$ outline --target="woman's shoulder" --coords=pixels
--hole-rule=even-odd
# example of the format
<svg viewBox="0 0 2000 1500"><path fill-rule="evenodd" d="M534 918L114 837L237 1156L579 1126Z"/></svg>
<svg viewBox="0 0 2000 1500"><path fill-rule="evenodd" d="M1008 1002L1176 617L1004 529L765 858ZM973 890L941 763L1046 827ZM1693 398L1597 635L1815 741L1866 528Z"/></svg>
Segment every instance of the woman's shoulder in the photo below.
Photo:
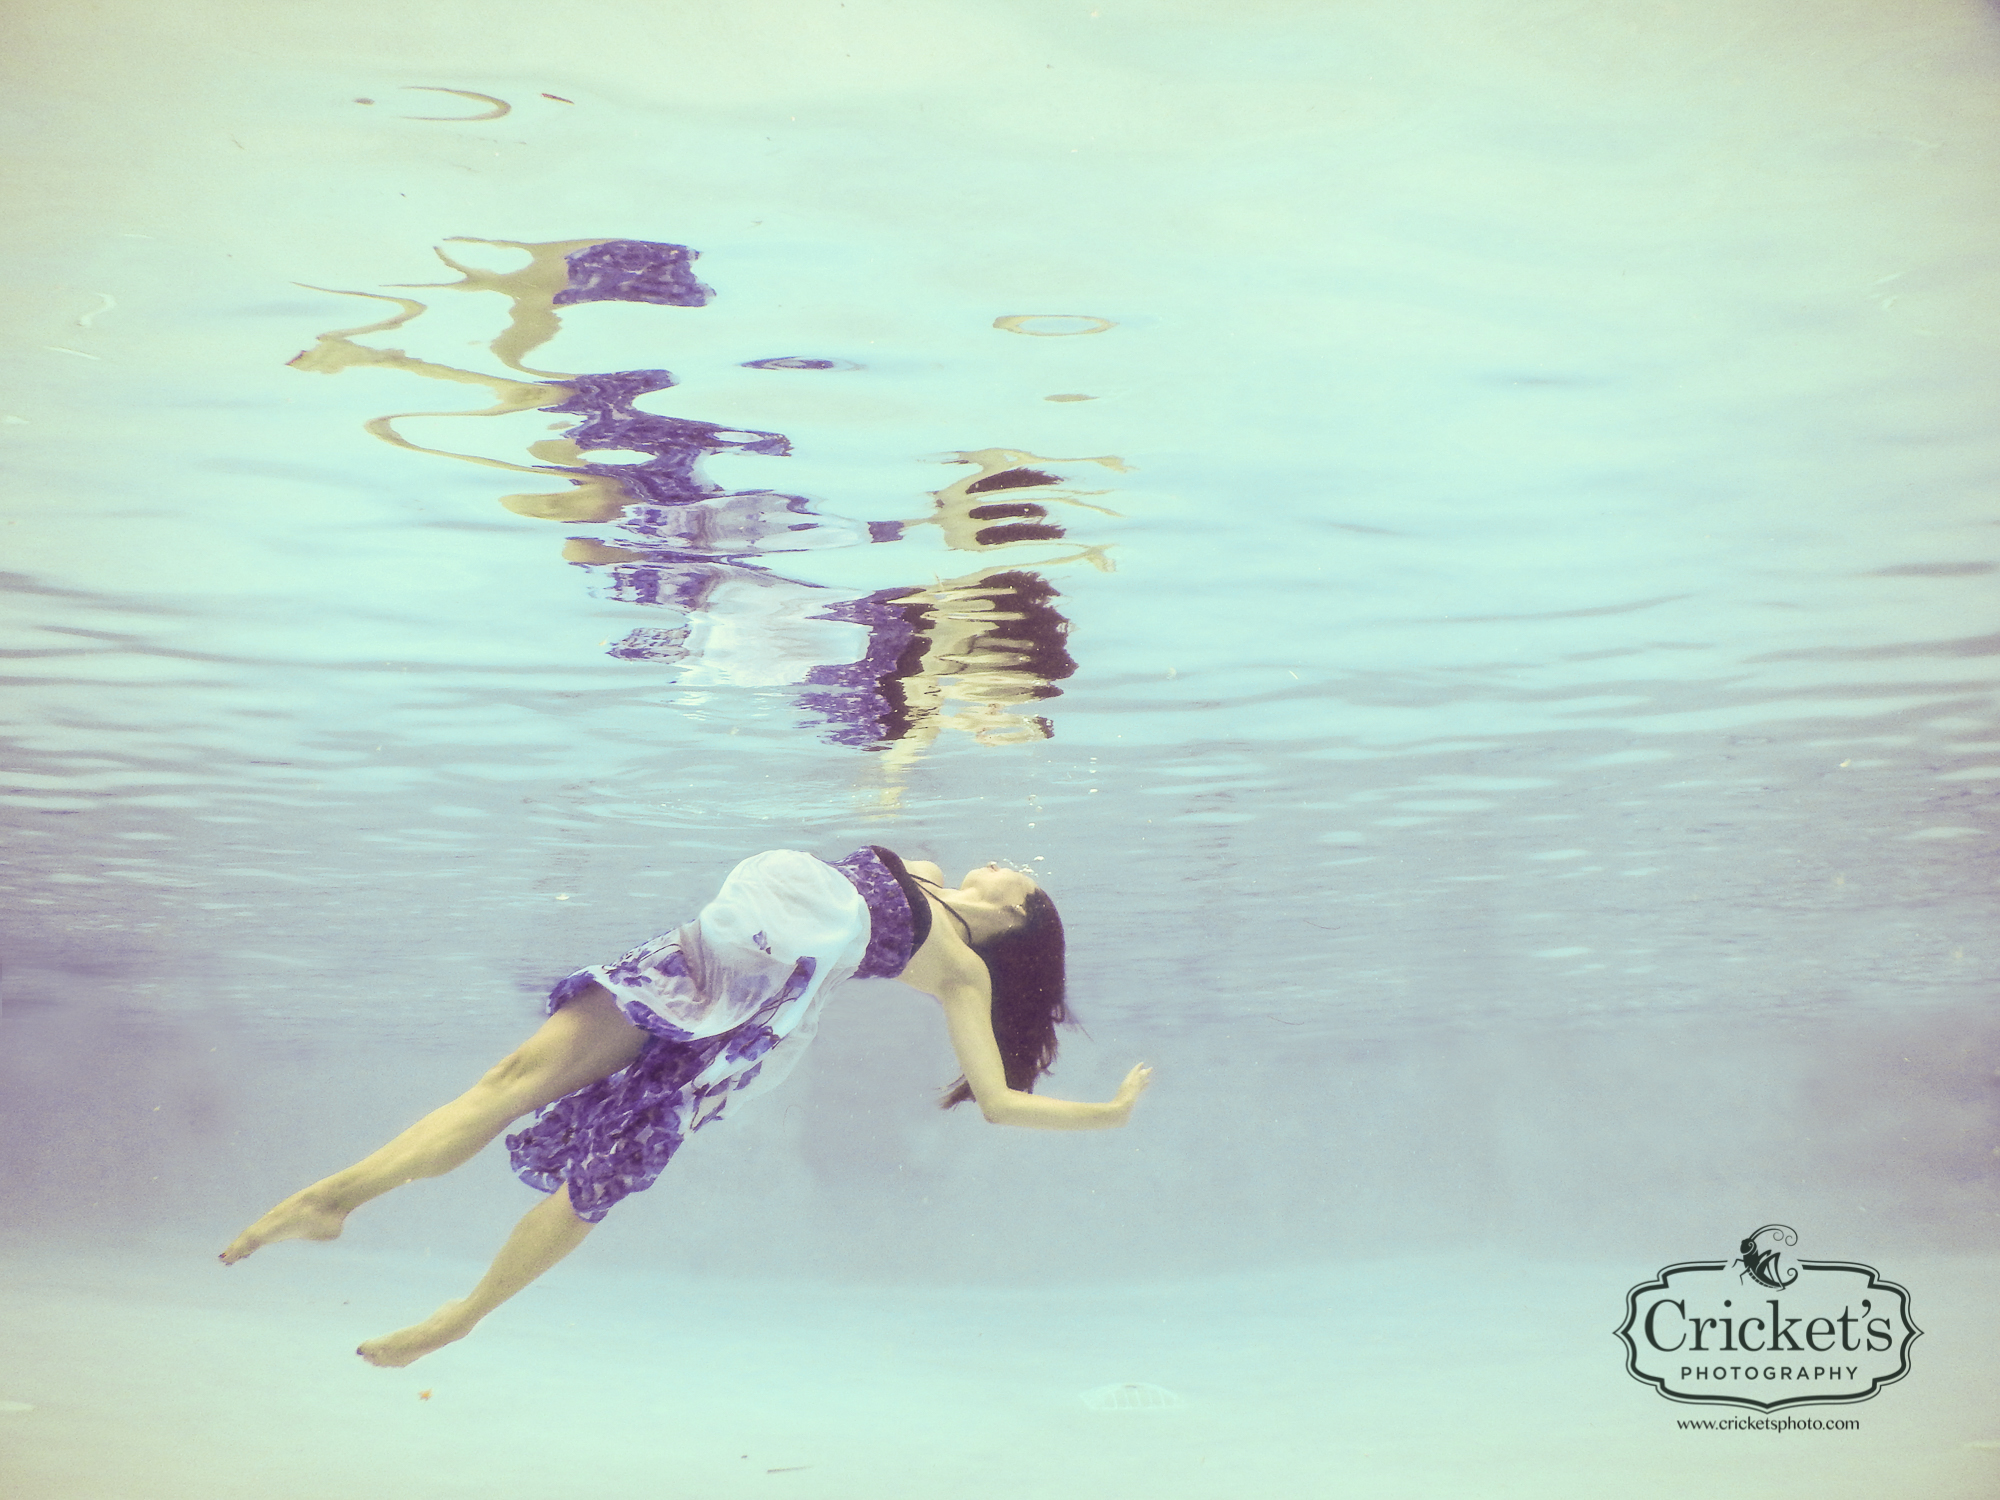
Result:
<svg viewBox="0 0 2000 1500"><path fill-rule="evenodd" d="M870 845L848 858L857 858L866 853L873 853L901 880L905 873L931 885L940 887L944 884L941 866L929 861L907 859L898 852L880 845Z"/></svg>
<svg viewBox="0 0 2000 1500"><path fill-rule="evenodd" d="M873 853L892 868L898 867L920 875L935 882L941 882L942 876L941 868L933 862L909 859L898 851L883 846L870 844L848 858L855 858L865 853Z"/></svg>

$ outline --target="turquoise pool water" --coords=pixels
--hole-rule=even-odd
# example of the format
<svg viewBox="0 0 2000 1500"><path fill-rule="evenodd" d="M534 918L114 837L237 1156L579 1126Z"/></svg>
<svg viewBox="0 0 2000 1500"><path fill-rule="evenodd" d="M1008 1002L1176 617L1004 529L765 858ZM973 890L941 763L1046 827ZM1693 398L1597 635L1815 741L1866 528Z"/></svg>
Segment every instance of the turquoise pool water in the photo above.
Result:
<svg viewBox="0 0 2000 1500"><path fill-rule="evenodd" d="M1794 13L1763 4L939 5L240 7L207 0L169 15L122 4L31 20L17 60L24 154L7 361L10 868L4 982L14 1330L0 1425L21 1494L57 1496L748 1494L1268 1495L1286 1487L1385 1495L1991 1494L1992 1269L1995 694L1994 187L2000 41L1971 4ZM930 1106L956 1067L927 1001L874 981L841 993L798 1075L697 1144L558 1270L462 1343L399 1373L366 1369L345 1350L454 1296L529 1201L498 1155L369 1207L335 1246L277 1246L225 1274L206 1258L250 1217L464 1087L533 1026L549 982L686 918L744 854L874 842L959 869L995 857L1032 869L1063 905L1080 1016L1050 1090L1100 1099L1143 1057L1158 1080L1122 1133L1003 1132ZM1851 1408L1855 1432L1707 1433L1626 1373L1614 1329L1632 1285L1773 1222L1905 1286L1922 1329L1906 1377ZM1085 1392L1157 1384L1181 1406L1093 1412Z"/></svg>

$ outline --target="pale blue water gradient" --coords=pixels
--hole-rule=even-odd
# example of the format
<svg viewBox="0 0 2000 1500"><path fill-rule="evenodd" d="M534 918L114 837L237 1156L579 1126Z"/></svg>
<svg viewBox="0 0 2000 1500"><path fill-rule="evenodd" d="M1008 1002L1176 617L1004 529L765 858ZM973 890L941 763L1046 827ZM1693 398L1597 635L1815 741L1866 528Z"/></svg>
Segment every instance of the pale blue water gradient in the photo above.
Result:
<svg viewBox="0 0 2000 1500"><path fill-rule="evenodd" d="M2000 47L1983 8L1545 5L841 5L241 8L206 0L171 16L125 5L28 22L7 419L12 827L4 1005L19 1313L5 1429L26 1494L101 1496L349 1495L367 1463L409 1497L547 1495L546 1451L595 1494L734 1493L784 1481L819 1496L917 1493L1247 1496L1350 1482L1364 1494L1989 1494L1993 1204L1995 667L1994 188ZM503 510L533 480L377 443L364 420L484 399L391 369L288 369L319 334L375 316L324 292L443 280L431 248L456 235L538 241L613 236L694 246L710 306L583 305L529 362L559 371L674 370L644 409L787 435L793 456L712 459L717 485L794 493L853 523L920 520L977 449L1124 463L1057 468L1093 504L1024 564L1101 544L1114 567L1048 566L1077 670L1037 705L1053 737L997 747L952 730L903 760L824 740L787 685L692 684L606 648L675 614L593 598L562 541L603 531ZM467 1343L393 1376L343 1352L454 1293L528 1200L495 1159L372 1206L337 1247L279 1247L207 1286L200 1259L274 1197L368 1149L516 1043L550 980L685 918L744 853L868 842L959 867L999 855L1033 867L1063 903L1084 1019L1050 1087L1098 1098L1141 1056L1159 1069L1139 1120L1111 1136L1001 1132L928 1104L955 1069L926 1001L886 984L844 994L806 1066ZM1928 1337L1852 1438L1791 1435L1752 1472L1623 1372L1612 1330L1626 1286L1774 1220L1909 1284ZM999 561L907 539L801 555L788 574L853 590L920 586ZM487 369L501 301L413 290L430 311L371 344ZM1111 1439L1064 1403L1124 1379L1184 1388L1189 1407ZM1358 1416L1370 1368L1350 1342L1372 1297L1400 1411L1435 1415L1382 1447ZM413 441L520 461L550 417L406 420ZM778 1475L738 1458L727 1411L814 1409L869 1359L866 1410L758 1431ZM286 1441L247 1466L227 1412L158 1392L215 1389ZM1112 321L1090 336L1024 337L994 320L1059 312ZM895 1285L950 1310L878 1340ZM753 1308L720 1386L700 1374L733 1305ZM507 99L505 118L461 124L403 118L481 108L418 85ZM449 1411L469 1426L435 1447L391 1424ZM636 1299L660 1322L639 1350L607 1342ZM521 1424L558 1408L591 1434L581 1449ZM747 369L788 354L856 369Z"/></svg>

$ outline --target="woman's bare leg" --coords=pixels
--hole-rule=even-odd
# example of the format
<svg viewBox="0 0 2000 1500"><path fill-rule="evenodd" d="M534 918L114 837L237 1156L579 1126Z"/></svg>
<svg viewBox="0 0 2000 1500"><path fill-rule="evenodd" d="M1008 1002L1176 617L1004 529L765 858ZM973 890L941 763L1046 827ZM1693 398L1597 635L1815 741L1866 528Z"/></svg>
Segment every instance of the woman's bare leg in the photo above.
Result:
<svg viewBox="0 0 2000 1500"><path fill-rule="evenodd" d="M521 1219L482 1279L467 1298L446 1303L424 1322L363 1343L356 1352L371 1364L383 1367L402 1367L443 1345L464 1338L481 1319L574 1250L595 1226L575 1216L566 1186L551 1194Z"/></svg>
<svg viewBox="0 0 2000 1500"><path fill-rule="evenodd" d="M642 1049L648 1034L630 1023L603 988L594 986L558 1009L527 1042L485 1075L470 1091L430 1114L360 1162L285 1199L238 1236L219 1258L232 1265L263 1245L285 1239L327 1240L339 1236L346 1213L384 1192L418 1178L442 1175L472 1157L514 1120L630 1064Z"/></svg>

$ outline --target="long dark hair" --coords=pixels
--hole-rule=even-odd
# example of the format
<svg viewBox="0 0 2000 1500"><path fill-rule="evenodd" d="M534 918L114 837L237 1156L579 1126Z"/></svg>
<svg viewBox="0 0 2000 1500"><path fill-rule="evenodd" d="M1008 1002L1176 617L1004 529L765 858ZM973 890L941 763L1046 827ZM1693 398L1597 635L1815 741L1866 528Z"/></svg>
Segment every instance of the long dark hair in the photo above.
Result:
<svg viewBox="0 0 2000 1500"><path fill-rule="evenodd" d="M1035 1080L1052 1068L1058 1051L1057 1024L1079 1024L1066 1005L1065 935L1058 909L1046 893L1037 888L1024 898L1027 919L1022 925L972 948L989 970L992 1000L991 1019L1009 1089L1032 1093ZM947 1090L939 1106L948 1109L975 1097L962 1074Z"/></svg>

